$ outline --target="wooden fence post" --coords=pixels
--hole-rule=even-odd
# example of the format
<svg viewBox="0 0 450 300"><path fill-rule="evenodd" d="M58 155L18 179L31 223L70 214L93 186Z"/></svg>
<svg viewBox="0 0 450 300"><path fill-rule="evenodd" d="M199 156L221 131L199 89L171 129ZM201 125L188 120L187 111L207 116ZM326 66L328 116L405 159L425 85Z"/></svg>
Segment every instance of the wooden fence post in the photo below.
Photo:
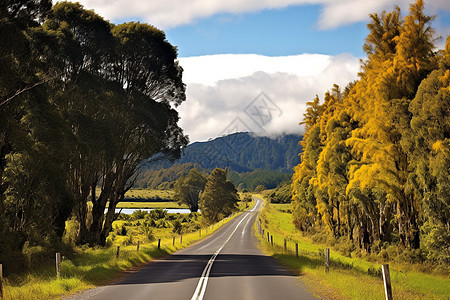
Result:
<svg viewBox="0 0 450 300"><path fill-rule="evenodd" d="M57 253L56 254L56 260L55 258L56 266L56 272L57 278L60 278L61 274L61 256L59 252Z"/></svg>
<svg viewBox="0 0 450 300"><path fill-rule="evenodd" d="M270 235L268 231L267 234L268 243L270 243Z"/></svg>
<svg viewBox="0 0 450 300"><path fill-rule="evenodd" d="M180 245L182 245L183 237L184 236L180 235Z"/></svg>
<svg viewBox="0 0 450 300"><path fill-rule="evenodd" d="M270 236L271 242L272 247L273 245L273 235Z"/></svg>
<svg viewBox="0 0 450 300"><path fill-rule="evenodd" d="M116 257L118 258L120 254L120 246L117 246Z"/></svg>
<svg viewBox="0 0 450 300"><path fill-rule="evenodd" d="M139 253L140 243L140 241L138 241L137 246L137 253Z"/></svg>
<svg viewBox="0 0 450 300"><path fill-rule="evenodd" d="M175 236L173 236L173 247L175 244Z"/></svg>
<svg viewBox="0 0 450 300"><path fill-rule="evenodd" d="M328 274L329 271L330 263L330 250L331 249L327 248L325 250L325 270Z"/></svg>
<svg viewBox="0 0 450 300"><path fill-rule="evenodd" d="M389 264L383 264L382 267L383 279L384 283L386 300L391 300L393 299L392 292L392 288L390 279Z"/></svg>
<svg viewBox="0 0 450 300"><path fill-rule="evenodd" d="M160 249L160 247L161 239L158 239L158 249Z"/></svg>
<svg viewBox="0 0 450 300"><path fill-rule="evenodd" d="M296 252L296 257L298 260L298 244L297 242L295 246Z"/></svg>
<svg viewBox="0 0 450 300"><path fill-rule="evenodd" d="M285 237L284 240L284 251L287 252L287 242Z"/></svg>
<svg viewBox="0 0 450 300"><path fill-rule="evenodd" d="M201 228L199 231L199 236L201 236Z"/></svg>
<svg viewBox="0 0 450 300"><path fill-rule="evenodd" d="M0 299L3 299L3 268L1 263L0 266Z"/></svg>

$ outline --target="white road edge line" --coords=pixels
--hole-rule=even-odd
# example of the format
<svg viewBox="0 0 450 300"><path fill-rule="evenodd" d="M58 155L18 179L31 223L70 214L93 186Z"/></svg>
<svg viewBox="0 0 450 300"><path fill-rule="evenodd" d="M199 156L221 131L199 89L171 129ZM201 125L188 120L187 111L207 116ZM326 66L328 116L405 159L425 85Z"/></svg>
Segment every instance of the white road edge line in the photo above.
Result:
<svg viewBox="0 0 450 300"><path fill-rule="evenodd" d="M216 258L220 252L231 238L236 231L239 226L249 215L248 213L236 226L235 228L228 238L224 243L221 248L218 249L212 257L211 257L202 273L202 274L195 291L191 299L192 300L202 300L204 296L210 272L213 264Z"/></svg>

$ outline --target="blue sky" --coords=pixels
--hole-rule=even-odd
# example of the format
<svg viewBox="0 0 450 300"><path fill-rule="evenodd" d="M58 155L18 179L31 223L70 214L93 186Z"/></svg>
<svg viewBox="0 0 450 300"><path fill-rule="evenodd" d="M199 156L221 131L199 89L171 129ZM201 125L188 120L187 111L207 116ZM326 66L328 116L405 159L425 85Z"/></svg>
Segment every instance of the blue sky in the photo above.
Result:
<svg viewBox="0 0 450 300"><path fill-rule="evenodd" d="M239 131L253 131L262 135L273 136L285 133L302 133L303 129L298 125L306 108L306 102L311 101L317 93L320 97L336 83L343 88L350 82L356 79L360 68L360 60L365 58L361 47L368 32L366 27L370 13L380 13L384 10L390 11L398 4L404 17L408 12L408 8L413 0L188 0L166 0L162 1L136 0L80 0L81 4L115 23L137 21L149 23L165 31L169 42L178 47L179 61L184 70L183 79L186 85L186 101L178 109L181 118L180 125L190 137L191 142L208 140L222 134L230 124L246 124ZM443 39L437 42L437 47L442 48L450 31L450 0L425 0L426 13L438 15L433 27ZM262 106L255 101L261 94L265 95L264 101L273 103L281 113L274 116L268 110L265 124L258 124L252 116L245 113L247 107L253 105Z"/></svg>
<svg viewBox="0 0 450 300"><path fill-rule="evenodd" d="M279 9L271 9L250 13L244 13L236 15L229 13L216 15L196 21L191 24L176 27L166 31L168 40L179 48L179 55L183 57L226 53L241 54L255 53L270 56L277 56L292 55L302 53L317 53L333 55L343 53L350 53L356 56L363 56L362 45L367 32L364 21L332 29L322 30L318 28L317 22L321 7L317 5L309 5L307 6L297 6Z"/></svg>

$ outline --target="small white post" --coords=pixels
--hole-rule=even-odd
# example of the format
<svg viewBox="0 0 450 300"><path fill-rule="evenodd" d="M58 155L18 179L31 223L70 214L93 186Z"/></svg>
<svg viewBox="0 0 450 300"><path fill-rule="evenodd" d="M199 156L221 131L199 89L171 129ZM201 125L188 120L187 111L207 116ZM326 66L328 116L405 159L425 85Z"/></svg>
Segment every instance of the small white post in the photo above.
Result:
<svg viewBox="0 0 450 300"><path fill-rule="evenodd" d="M56 260L55 258L56 266L56 272L57 278L60 278L61 274L61 255L58 251L58 253L56 253Z"/></svg>
<svg viewBox="0 0 450 300"><path fill-rule="evenodd" d="M382 267L383 279L384 283L386 300L393 300L392 292L392 288L390 279L389 264L383 264Z"/></svg>
<svg viewBox="0 0 450 300"><path fill-rule="evenodd" d="M3 268L1 263L0 266L0 299L3 299Z"/></svg>
<svg viewBox="0 0 450 300"><path fill-rule="evenodd" d="M329 271L330 265L330 250L331 249L327 248L325 250L325 270L328 274Z"/></svg>

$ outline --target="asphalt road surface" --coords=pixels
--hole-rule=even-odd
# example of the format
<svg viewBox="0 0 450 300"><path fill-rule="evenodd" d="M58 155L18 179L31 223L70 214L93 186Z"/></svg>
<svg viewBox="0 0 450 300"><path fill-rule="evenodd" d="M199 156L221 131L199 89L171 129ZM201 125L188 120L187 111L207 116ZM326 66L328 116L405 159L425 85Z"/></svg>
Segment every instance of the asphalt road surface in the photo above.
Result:
<svg viewBox="0 0 450 300"><path fill-rule="evenodd" d="M185 300L218 299L236 300L241 299L275 300L288 299L315 299L311 294L307 292L300 281L293 276L273 259L263 254L256 246L256 238L253 234L253 226L262 203L261 199L257 199L256 205L253 209L238 216L208 238L188 248L179 251L163 259L155 260L116 284L96 288L74 296L69 299L103 299L107 300L122 299L168 299L172 300L181 299Z"/></svg>

